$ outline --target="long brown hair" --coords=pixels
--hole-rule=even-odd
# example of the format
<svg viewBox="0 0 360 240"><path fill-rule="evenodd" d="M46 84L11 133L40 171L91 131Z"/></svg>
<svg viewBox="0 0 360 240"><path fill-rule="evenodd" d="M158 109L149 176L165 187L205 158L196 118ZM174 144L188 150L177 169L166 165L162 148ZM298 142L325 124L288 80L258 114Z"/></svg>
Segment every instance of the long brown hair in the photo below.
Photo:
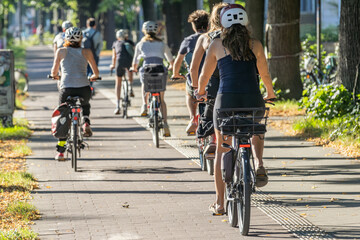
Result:
<svg viewBox="0 0 360 240"><path fill-rule="evenodd" d="M223 28L221 35L222 42L223 46L229 50L230 54L234 60L245 60L247 61L253 59L254 55L253 57L252 51L249 45L250 41L250 33L246 26L244 26L240 24L235 24L228 28Z"/></svg>
<svg viewBox="0 0 360 240"><path fill-rule="evenodd" d="M144 32L145 36L140 40L143 41L152 41L150 42L157 41L162 42L162 40L156 36L156 33L150 32L148 33Z"/></svg>
<svg viewBox="0 0 360 240"><path fill-rule="evenodd" d="M227 3L222 2L214 5L213 7L209 21L210 23L210 28L209 32L212 32L218 30L223 26L221 26L220 17L220 13L223 8L229 4Z"/></svg>
<svg viewBox="0 0 360 240"><path fill-rule="evenodd" d="M64 41L66 42L62 45L65 47L80 48L81 46L81 41L77 42L71 42L67 40Z"/></svg>

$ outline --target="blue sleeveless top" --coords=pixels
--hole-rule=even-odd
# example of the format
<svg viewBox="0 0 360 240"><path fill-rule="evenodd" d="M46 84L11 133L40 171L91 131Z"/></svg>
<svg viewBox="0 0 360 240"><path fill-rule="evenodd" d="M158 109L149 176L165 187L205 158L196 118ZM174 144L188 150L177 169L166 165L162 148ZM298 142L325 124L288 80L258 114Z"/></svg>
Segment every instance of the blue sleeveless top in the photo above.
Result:
<svg viewBox="0 0 360 240"><path fill-rule="evenodd" d="M248 61L242 60L233 60L230 54L218 60L218 65L220 76L220 83L218 93L222 94L225 93L253 94L261 94L260 92L257 74L256 57Z"/></svg>

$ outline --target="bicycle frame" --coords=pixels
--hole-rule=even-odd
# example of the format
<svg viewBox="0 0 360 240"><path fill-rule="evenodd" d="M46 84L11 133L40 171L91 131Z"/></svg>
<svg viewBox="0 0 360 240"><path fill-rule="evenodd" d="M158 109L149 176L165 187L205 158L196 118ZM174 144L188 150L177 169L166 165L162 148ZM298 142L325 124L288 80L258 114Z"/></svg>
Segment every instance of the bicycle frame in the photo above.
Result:
<svg viewBox="0 0 360 240"><path fill-rule="evenodd" d="M159 110L161 103L161 97L159 92L154 92L156 93L150 93L149 98L150 98L149 103L150 107L149 112L150 112L149 116L150 122L150 127L153 128L153 142L158 149L159 145L159 132L162 127L163 129L163 125L161 113ZM151 123L152 120L152 125Z"/></svg>

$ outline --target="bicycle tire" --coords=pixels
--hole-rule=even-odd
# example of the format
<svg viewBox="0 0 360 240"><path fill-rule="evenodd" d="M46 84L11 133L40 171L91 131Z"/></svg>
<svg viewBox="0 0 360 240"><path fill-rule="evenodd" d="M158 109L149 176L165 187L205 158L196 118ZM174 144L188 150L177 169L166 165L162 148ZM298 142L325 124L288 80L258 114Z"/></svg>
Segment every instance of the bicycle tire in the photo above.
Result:
<svg viewBox="0 0 360 240"><path fill-rule="evenodd" d="M153 125L154 123L153 132L153 141L157 149L158 147L159 149L159 122L158 115L159 114L155 113L153 115ZM154 103L155 104L156 104L155 100Z"/></svg>
<svg viewBox="0 0 360 240"><path fill-rule="evenodd" d="M251 205L251 193L250 172L250 168L249 149L245 149L245 151L239 151L239 157L242 161L241 162L240 176L238 190L239 195L237 204L238 216L238 221L239 229L240 233L244 236L248 235L250 225Z"/></svg>
<svg viewBox="0 0 360 240"><path fill-rule="evenodd" d="M73 131L72 140L71 153L72 167L73 167L75 172L77 172L77 132L78 124L73 124L72 127L73 128L72 133Z"/></svg>
<svg viewBox="0 0 360 240"><path fill-rule="evenodd" d="M204 148L204 141L203 139L199 139L198 147L199 157L200 166L202 171L206 171L207 169L206 161L203 150Z"/></svg>
<svg viewBox="0 0 360 240"><path fill-rule="evenodd" d="M15 85L16 90L20 90L22 92L26 93L28 90L29 84L29 80L27 75L24 71L19 69L15 69L14 73Z"/></svg>
<svg viewBox="0 0 360 240"><path fill-rule="evenodd" d="M235 203L235 199L232 199L227 201L227 213L229 222L232 227L236 227L238 223L238 215L237 211L238 207L236 201ZM229 195L229 191L231 191L231 185L227 186L226 187L226 197L230 196Z"/></svg>
<svg viewBox="0 0 360 240"><path fill-rule="evenodd" d="M128 81L125 79L124 78L123 85L123 118L127 119L125 118L129 117L127 115L127 111L129 99L128 90Z"/></svg>
<svg viewBox="0 0 360 240"><path fill-rule="evenodd" d="M212 159L206 159L206 165L207 171L209 175L214 175L214 160Z"/></svg>

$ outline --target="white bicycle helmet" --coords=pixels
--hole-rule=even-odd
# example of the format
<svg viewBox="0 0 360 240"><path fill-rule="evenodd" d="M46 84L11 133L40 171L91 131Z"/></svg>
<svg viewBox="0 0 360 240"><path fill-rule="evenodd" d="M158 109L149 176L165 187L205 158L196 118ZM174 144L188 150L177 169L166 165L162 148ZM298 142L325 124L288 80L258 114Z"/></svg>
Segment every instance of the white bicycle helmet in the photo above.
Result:
<svg viewBox="0 0 360 240"><path fill-rule="evenodd" d="M116 37L119 38L123 38L123 39L127 37L128 35L126 31L127 30L121 29L116 32Z"/></svg>
<svg viewBox="0 0 360 240"><path fill-rule="evenodd" d="M220 20L221 24L224 28L228 28L232 26L234 24L240 24L244 26L246 26L248 22L248 18L247 14L245 10L241 5L237 4L229 4L229 5L223 8L220 13Z"/></svg>
<svg viewBox="0 0 360 240"><path fill-rule="evenodd" d="M75 27L70 27L70 28L66 30L65 35L65 39L71 42L77 42L81 41L82 36L82 32L79 28Z"/></svg>
<svg viewBox="0 0 360 240"><path fill-rule="evenodd" d="M62 29L63 29L67 30L68 28L73 27L73 24L69 21L64 21L62 24Z"/></svg>
<svg viewBox="0 0 360 240"><path fill-rule="evenodd" d="M158 28L158 24L152 21L148 21L144 23L143 26L143 30L147 33L157 33Z"/></svg>

